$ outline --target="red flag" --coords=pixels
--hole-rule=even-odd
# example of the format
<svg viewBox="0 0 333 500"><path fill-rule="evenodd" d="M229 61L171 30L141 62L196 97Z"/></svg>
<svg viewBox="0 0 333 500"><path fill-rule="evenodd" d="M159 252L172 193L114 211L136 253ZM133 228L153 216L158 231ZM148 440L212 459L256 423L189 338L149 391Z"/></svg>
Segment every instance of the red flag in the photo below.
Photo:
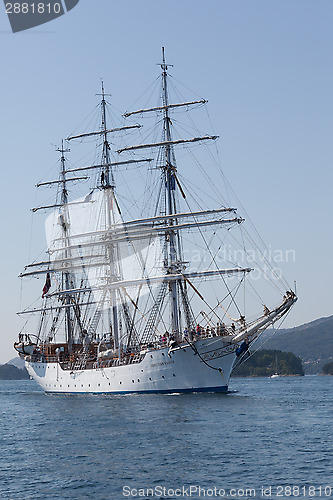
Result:
<svg viewBox="0 0 333 500"><path fill-rule="evenodd" d="M44 298L45 294L48 292L51 287L51 284L50 275L51 274L47 273L46 280L45 284L43 288L42 298Z"/></svg>

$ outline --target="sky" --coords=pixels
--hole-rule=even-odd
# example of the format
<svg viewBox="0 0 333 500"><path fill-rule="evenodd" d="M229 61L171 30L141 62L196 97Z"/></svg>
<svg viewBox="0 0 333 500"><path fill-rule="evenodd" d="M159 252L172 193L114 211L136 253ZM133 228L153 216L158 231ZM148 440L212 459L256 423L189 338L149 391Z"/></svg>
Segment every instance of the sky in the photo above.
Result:
<svg viewBox="0 0 333 500"><path fill-rule="evenodd" d="M123 113L158 75L162 46L166 47L167 58L173 66L170 71L178 80L209 100L209 114L215 131L220 135L219 147L224 173L269 248L285 251L292 250L294 257L285 266L289 284L296 280L299 300L284 326L292 327L333 314L331 252L333 236L331 229L332 216L333 50L333 4L331 0L195 0L117 0L80 0L77 6L63 16L39 27L13 34L2 3L0 9L1 77L0 81L1 137L1 198L2 242L1 246L2 286L0 290L1 336L0 364L15 356L12 346L23 323L15 314L23 307L21 285L18 275L26 264L38 256L40 241L30 241L36 227L43 229L43 216L33 220L30 210L36 203L35 184L45 178L58 159L55 149L96 104L102 78L115 106Z"/></svg>

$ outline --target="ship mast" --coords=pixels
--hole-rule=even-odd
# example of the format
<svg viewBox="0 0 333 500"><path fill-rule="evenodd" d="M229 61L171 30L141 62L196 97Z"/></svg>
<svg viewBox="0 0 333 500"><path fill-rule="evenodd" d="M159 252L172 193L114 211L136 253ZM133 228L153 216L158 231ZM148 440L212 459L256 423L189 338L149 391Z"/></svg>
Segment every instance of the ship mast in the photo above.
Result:
<svg viewBox="0 0 333 500"><path fill-rule="evenodd" d="M101 84L102 92L100 95L102 96L101 104L102 118L101 131L103 135L103 145L102 160L102 164L101 185L106 188L110 188L111 186L113 192L115 186L113 174L112 170L110 168L110 153L109 155L110 148L107 135L108 133L107 127L106 112L106 104L104 87L103 80Z"/></svg>
<svg viewBox="0 0 333 500"><path fill-rule="evenodd" d="M68 149L64 149L64 144L62 139L61 148L56 149L61 155L60 161L61 163L60 177L61 189L61 197L60 201L63 208L63 213L60 215L61 219L61 225L63 233L64 239L64 246L67 247L70 245L68 231L68 216L66 208L68 201L68 193L66 183L66 170L65 161L66 163L65 153L70 151ZM71 298L68 293L66 296L66 304L68 307L66 309L66 330L68 345L71 346L73 334L72 327L71 307L69 305L71 302ZM69 290L70 288L70 276L68 271L63 273L63 284L62 289ZM66 259L70 256L70 250L66 249L64 253Z"/></svg>
<svg viewBox="0 0 333 500"><path fill-rule="evenodd" d="M107 199L107 226L110 228L115 221L111 218L113 202L115 199L115 192L114 194L115 185L113 173L110 167L110 147L108 141L108 134L106 114L106 105L104 85L102 80L101 107L102 115L101 132L103 136L102 168L101 179L101 186L105 191ZM115 290L111 290L112 324L113 335L115 347L119 349L119 357L120 355L119 330L118 321L117 299ZM116 263L117 259L116 253L116 249L114 245L110 245L109 249L110 269L112 278L118 275Z"/></svg>
<svg viewBox="0 0 333 500"><path fill-rule="evenodd" d="M171 131L172 125L170 117L170 109L205 104L206 100L202 99L195 101L176 103L169 103L168 82L168 66L165 59L165 50L162 46L162 62L160 66L162 70L161 79L162 84L161 101L161 106L127 112L122 116L127 117L136 114L141 114L153 112L161 112L163 132L161 142L157 142L123 147L116 151L120 153L134 151L141 149L160 148L158 167L162 169L162 196L159 200L165 223L165 264L166 276L171 275L181 277L168 282L170 298L170 326L177 336L180 332L180 298L182 300L186 323L188 328L193 327L194 319L187 295L186 284L182 278L180 267L181 259L181 243L179 229L184 228L178 224L176 185L180 189L182 196L186 197L176 176L176 170L174 150L174 146L205 141L215 141L218 137L208 135L201 137L173 140ZM156 320L156 310L161 307L164 296L161 289L147 325L147 336L150 332L150 327ZM195 220L192 225L198 226Z"/></svg>
<svg viewBox="0 0 333 500"><path fill-rule="evenodd" d="M162 47L162 62L161 66L162 72L162 98L164 110L163 124L164 136L167 143L165 147L165 173L166 177L167 205L167 211L168 215L173 215L175 212L174 202L175 180L173 173L174 167L172 164L172 150L171 121L169 116L168 107L167 71L168 67L165 60L165 54L164 47ZM177 281L173 281L170 286L171 296L172 300L171 305L172 329L176 332L179 332L179 310L177 286ZM170 274L176 273L177 255L175 233L172 228L166 237L169 239L169 266L168 270ZM169 225L171 229L174 224L174 218L169 218Z"/></svg>

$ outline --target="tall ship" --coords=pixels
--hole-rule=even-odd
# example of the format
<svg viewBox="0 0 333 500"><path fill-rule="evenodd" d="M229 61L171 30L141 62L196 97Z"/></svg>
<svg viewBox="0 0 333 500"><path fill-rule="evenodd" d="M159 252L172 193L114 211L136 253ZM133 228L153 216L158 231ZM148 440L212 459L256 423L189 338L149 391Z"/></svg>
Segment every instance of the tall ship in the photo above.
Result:
<svg viewBox="0 0 333 500"><path fill-rule="evenodd" d="M38 188L55 188L54 201L32 208L33 212L46 213L45 225L47 246L45 255L26 266L20 277L31 285L31 278L41 278L40 294L34 303L18 313L26 320L14 346L23 359L30 376L48 393L132 393L227 392L231 372L256 349L255 344L267 327L275 328L297 300L295 292L290 289L246 228L246 221L234 206L226 202L228 187L215 154L218 136L201 133L192 117L206 108L207 100L200 98L182 99L169 72L163 48L160 76L153 85L151 96L156 89L158 100L135 111L129 111L117 119L102 85L98 108L99 122L91 129L86 128L70 135L59 149L59 179L40 182ZM83 160L70 164L69 146L73 151L83 147ZM266 272L257 271L256 262L265 262ZM265 286L258 290L260 280Z"/></svg>

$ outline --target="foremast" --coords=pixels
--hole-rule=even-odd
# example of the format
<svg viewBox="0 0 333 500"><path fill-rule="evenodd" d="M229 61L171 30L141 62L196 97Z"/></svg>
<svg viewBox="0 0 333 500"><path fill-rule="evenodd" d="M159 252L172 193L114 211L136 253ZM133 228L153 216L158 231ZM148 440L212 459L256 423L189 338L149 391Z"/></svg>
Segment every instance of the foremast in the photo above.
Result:
<svg viewBox="0 0 333 500"><path fill-rule="evenodd" d="M165 147L165 170L166 180L167 202L167 212L170 217L176 213L175 200L175 179L174 175L175 167L173 164L174 157L172 147L171 122L168 107L169 102L168 98L167 75L167 71L168 67L165 60L165 51L163 46L162 51L162 62L161 66L162 72L162 100L164 108L163 129L165 139L167 143ZM172 216L169 220L170 231L166 236L169 240L168 274L173 274L178 271L177 260L177 250L175 238L175 233L172 227L174 224L175 220ZM172 281L170 285L171 297L171 310L172 328L173 332L179 332L179 313L178 286L177 281Z"/></svg>
<svg viewBox="0 0 333 500"><path fill-rule="evenodd" d="M180 215L178 198L179 194L185 199L186 195L177 177L176 161L174 146L189 144L204 141L215 141L217 136L208 136L174 140L172 136L172 123L169 111L175 108L206 104L207 100L201 99L196 101L176 103L169 103L168 80L168 64L166 63L164 46L162 49L161 78L162 84L161 105L156 107L127 112L122 116L127 117L135 114L154 113L162 113L162 141L125 147L116 151L119 153L148 148L159 148L157 166L162 172L161 178L162 186L156 205L156 214L161 214L146 220L163 219L165 223L164 232L164 258L165 276L158 293L144 332L142 336L142 343L147 342L154 335L155 325L165 298L165 290L169 289L170 319L169 323L176 340L181 340L181 330L184 323L188 329L193 331L195 324L195 319L187 293L187 285L191 286L198 293L186 275L186 264L182 256L182 229L193 227L199 229L203 226L235 222L240 223L244 220L237 218L227 220L199 221L198 217L205 216L205 211L191 213L191 210L184 215L193 217L193 221L189 225L179 222ZM224 270L215 270L214 274L224 274ZM248 272L249 269L237 269L236 272ZM223 211L235 212L235 209L228 209L224 208ZM195 276L205 276L204 272ZM181 315L184 311L184 319Z"/></svg>

